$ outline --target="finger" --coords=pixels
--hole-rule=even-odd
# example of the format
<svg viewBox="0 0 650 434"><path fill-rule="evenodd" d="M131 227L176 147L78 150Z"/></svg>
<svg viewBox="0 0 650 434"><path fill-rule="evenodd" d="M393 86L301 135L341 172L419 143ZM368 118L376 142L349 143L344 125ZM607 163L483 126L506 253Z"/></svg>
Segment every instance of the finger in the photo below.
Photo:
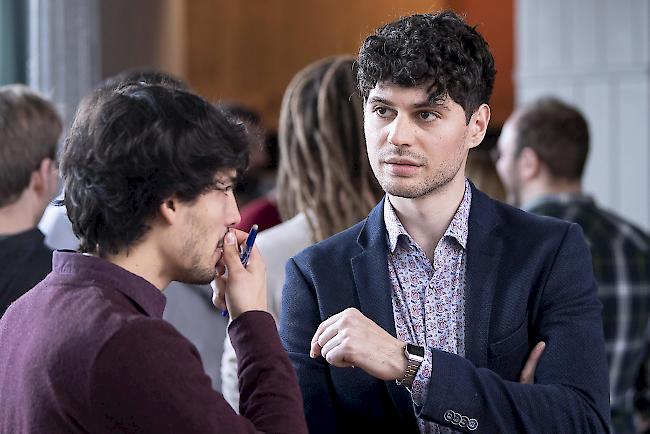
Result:
<svg viewBox="0 0 650 434"><path fill-rule="evenodd" d="M333 338L339 334L339 330L338 322L333 323L321 331L317 339L311 343L311 353L312 357L316 357L320 355L324 355L322 350L325 345Z"/></svg>
<svg viewBox="0 0 650 434"><path fill-rule="evenodd" d="M339 345L331 349L327 354L326 358L325 358L328 363L336 367L342 368L347 367L353 367L354 363L348 359L348 355L346 351L343 347Z"/></svg>
<svg viewBox="0 0 650 434"><path fill-rule="evenodd" d="M223 257L223 250L222 248L220 260L217 262L216 266L217 276L224 276L226 270L225 265L223 262L222 255Z"/></svg>
<svg viewBox="0 0 650 434"><path fill-rule="evenodd" d="M239 245L244 244L248 236L248 233L235 228L229 228L229 232L230 232L234 233L237 240L237 244Z"/></svg>
<svg viewBox="0 0 650 434"><path fill-rule="evenodd" d="M248 263L246 268L250 270L251 272L255 273L259 269L266 266L262 258L261 254L258 249L254 244L250 254Z"/></svg>
<svg viewBox="0 0 650 434"><path fill-rule="evenodd" d="M336 333L336 330L334 330L334 334L330 335L330 337L325 341L320 340L320 350L321 356L326 358L327 354L331 351L336 347L340 346L342 344L346 334L340 333ZM325 337L325 334L321 335ZM328 330L332 329L330 327Z"/></svg>
<svg viewBox="0 0 650 434"><path fill-rule="evenodd" d="M530 354L522 371L520 377L520 383L525 384L533 384L537 365L544 351L545 347L545 342L541 341L533 348Z"/></svg>
<svg viewBox="0 0 650 434"><path fill-rule="evenodd" d="M222 310L226 310L225 292L225 288L226 284L225 279L221 277L216 277L218 278L213 281L212 285L213 293L212 300L214 305L218 308Z"/></svg>
<svg viewBox="0 0 650 434"><path fill-rule="evenodd" d="M316 342L322 349L327 342L339 334L343 331L341 326L340 321L336 321L323 330Z"/></svg>
<svg viewBox="0 0 650 434"><path fill-rule="evenodd" d="M340 312L327 319L320 324L312 338L310 345L312 349L311 357L317 357L320 353L320 347L317 355L313 354L313 348L315 348L315 345L318 345L318 340L320 336L324 331L328 327L333 323L337 321L342 316L344 312Z"/></svg>
<svg viewBox="0 0 650 434"><path fill-rule="evenodd" d="M239 272L245 268L242 266L239 253L239 247L237 241L237 236L234 229L230 229L226 234L224 238L222 259L229 274Z"/></svg>

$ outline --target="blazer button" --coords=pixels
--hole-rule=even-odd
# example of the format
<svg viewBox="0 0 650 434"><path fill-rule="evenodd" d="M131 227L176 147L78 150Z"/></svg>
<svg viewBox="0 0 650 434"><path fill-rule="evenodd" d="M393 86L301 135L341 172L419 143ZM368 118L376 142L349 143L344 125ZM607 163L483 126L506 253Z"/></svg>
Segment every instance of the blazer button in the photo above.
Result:
<svg viewBox="0 0 650 434"><path fill-rule="evenodd" d="M447 410L444 415L444 420L449 422L452 421L454 414L455 413L451 410Z"/></svg>
<svg viewBox="0 0 650 434"><path fill-rule="evenodd" d="M453 418L452 423L456 425L459 425L461 420L461 415L458 413L454 413L454 414Z"/></svg>
<svg viewBox="0 0 650 434"><path fill-rule="evenodd" d="M477 420L472 418L473 419L469 419L468 423L467 428L472 431L476 430L478 426L478 422Z"/></svg>
<svg viewBox="0 0 650 434"><path fill-rule="evenodd" d="M467 427L469 423L469 418L466 416L462 416L460 421L459 426L465 428L463 427Z"/></svg>

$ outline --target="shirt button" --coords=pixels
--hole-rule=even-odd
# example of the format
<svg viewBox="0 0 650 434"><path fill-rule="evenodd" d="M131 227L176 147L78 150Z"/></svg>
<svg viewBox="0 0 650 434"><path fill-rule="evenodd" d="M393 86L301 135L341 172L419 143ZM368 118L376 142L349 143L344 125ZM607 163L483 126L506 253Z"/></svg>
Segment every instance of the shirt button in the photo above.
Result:
<svg viewBox="0 0 650 434"><path fill-rule="evenodd" d="M469 419L468 423L467 428L472 431L476 430L478 426L478 422L477 420L472 418L473 419Z"/></svg>
<svg viewBox="0 0 650 434"><path fill-rule="evenodd" d="M454 413L452 410L447 410L444 415L444 419L447 421L451 421L453 419Z"/></svg>

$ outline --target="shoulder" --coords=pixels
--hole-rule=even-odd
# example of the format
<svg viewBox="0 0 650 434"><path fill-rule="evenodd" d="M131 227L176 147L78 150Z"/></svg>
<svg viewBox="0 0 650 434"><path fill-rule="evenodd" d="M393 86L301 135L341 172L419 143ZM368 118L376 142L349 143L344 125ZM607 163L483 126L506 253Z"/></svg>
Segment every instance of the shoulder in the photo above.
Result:
<svg viewBox="0 0 650 434"><path fill-rule="evenodd" d="M556 235L561 236L569 230L571 223L558 218L533 214L511 206L494 200L497 212L501 220L502 224L508 232L515 234L525 234L529 237L543 237Z"/></svg>
<svg viewBox="0 0 650 434"><path fill-rule="evenodd" d="M579 226L557 218L544 216L527 212L489 197L475 189L470 214L470 243L473 234L494 229L506 242L528 246L536 243L553 241L557 242L562 240L573 225L575 230L581 231Z"/></svg>
<svg viewBox="0 0 650 434"><path fill-rule="evenodd" d="M587 237L591 237L593 232L594 236L602 239L593 241L597 242L608 238L612 240L616 239L620 240L630 248L644 252L646 255L650 254L650 235L634 224L621 216L605 209L595 206L593 212L595 216L592 220L597 221L601 224L595 225L584 224L584 229Z"/></svg>
<svg viewBox="0 0 650 434"><path fill-rule="evenodd" d="M259 233L256 243L262 254L272 253L278 250L296 249L291 255L292 255L312 244L309 226L306 216L302 213L278 225L263 231Z"/></svg>
<svg viewBox="0 0 650 434"><path fill-rule="evenodd" d="M326 239L307 248L298 254L293 258L297 264L314 263L321 263L330 265L347 262L353 257L362 251L358 242L358 238L365 227L368 223L368 219L366 218L353 226Z"/></svg>

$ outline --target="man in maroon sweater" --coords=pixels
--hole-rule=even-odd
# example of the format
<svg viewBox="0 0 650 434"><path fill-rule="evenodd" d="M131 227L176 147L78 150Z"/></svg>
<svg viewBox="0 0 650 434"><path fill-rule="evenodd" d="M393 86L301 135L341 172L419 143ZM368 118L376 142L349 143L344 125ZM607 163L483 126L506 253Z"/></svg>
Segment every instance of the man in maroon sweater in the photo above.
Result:
<svg viewBox="0 0 650 434"><path fill-rule="evenodd" d="M233 124L202 98L180 90L138 82L99 90L83 102L65 144L61 167L65 187L65 204L76 235L80 240L80 252L59 251L54 253L52 274L10 307L0 322L0 433L74 432L167 433L307 432L296 376L280 343L272 317L266 311L265 266L255 249L246 268L239 262L238 247L247 235L230 228L240 221L232 185L247 163L247 136L241 125ZM232 319L229 330L238 357L241 400L239 417L212 388L195 347L161 317L166 302L161 290L173 280L198 284L208 283L216 276L220 284L213 301L220 307L226 303Z"/></svg>

